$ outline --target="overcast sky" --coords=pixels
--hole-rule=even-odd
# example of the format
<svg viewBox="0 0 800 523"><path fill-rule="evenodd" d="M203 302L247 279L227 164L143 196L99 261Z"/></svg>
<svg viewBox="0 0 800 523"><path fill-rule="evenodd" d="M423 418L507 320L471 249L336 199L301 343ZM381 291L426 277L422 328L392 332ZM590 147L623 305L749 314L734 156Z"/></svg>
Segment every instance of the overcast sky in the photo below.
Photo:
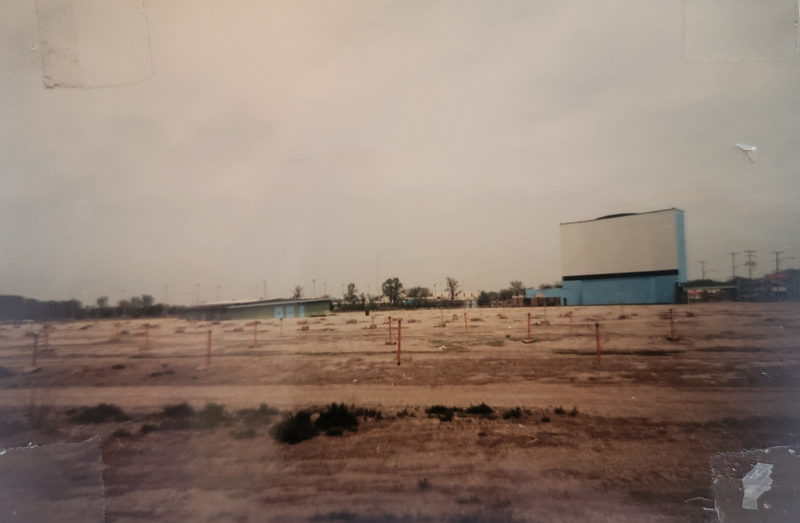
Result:
<svg viewBox="0 0 800 523"><path fill-rule="evenodd" d="M699 276L698 260L707 260L711 277L730 276L729 251L758 250L758 273L773 267L772 249L799 257L786 263L800 266L800 60L797 53L796 6L789 0L641 0L467 1L114 0L128 9L111 19L85 17L87 0L38 0L2 0L0 20L0 293L51 299L112 297L149 293L172 302L258 297L266 279L269 297L286 296L295 284L335 294L349 281L375 293L376 280L396 275L407 285L442 286L447 274L459 279L468 291L499 288L516 278L532 286L560 278L559 222L594 218L604 214L676 207L686 210L690 277ZM47 45L76 45L83 76L75 77L69 55L54 67ZM41 17L58 2L74 8L65 23ZM131 40L122 47L86 45L125 33ZM759 147L753 162L734 146L737 142Z"/></svg>

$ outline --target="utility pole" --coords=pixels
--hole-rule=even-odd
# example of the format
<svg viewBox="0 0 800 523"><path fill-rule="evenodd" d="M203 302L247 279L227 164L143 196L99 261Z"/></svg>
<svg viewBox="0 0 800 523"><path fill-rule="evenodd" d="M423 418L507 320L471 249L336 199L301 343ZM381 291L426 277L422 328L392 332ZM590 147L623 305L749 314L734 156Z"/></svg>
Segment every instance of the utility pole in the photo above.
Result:
<svg viewBox="0 0 800 523"><path fill-rule="evenodd" d="M785 251L772 251L772 252L775 256L775 273L781 272L780 271L780 255Z"/></svg>
<svg viewBox="0 0 800 523"><path fill-rule="evenodd" d="M730 252L731 260L731 279L734 280L736 276L736 268L735 259L738 252Z"/></svg>
<svg viewBox="0 0 800 523"><path fill-rule="evenodd" d="M701 279L704 280L706 279L706 271L705 269L706 261L702 260L698 262L700 264L701 268Z"/></svg>
<svg viewBox="0 0 800 523"><path fill-rule="evenodd" d="M755 255L756 251L754 250L745 250L744 253L748 258L744 265L748 267L748 278L752 280L753 269L756 265L756 263L753 259Z"/></svg>
<svg viewBox="0 0 800 523"><path fill-rule="evenodd" d="M266 280L262 280L262 299L267 299L267 285Z"/></svg>

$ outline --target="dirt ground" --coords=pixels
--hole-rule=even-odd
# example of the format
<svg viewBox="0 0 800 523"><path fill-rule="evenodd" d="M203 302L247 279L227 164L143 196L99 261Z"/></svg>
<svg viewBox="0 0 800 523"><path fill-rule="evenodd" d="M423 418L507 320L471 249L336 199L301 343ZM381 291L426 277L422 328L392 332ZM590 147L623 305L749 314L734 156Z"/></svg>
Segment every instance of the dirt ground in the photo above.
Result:
<svg viewBox="0 0 800 523"><path fill-rule="evenodd" d="M47 342L40 336L35 367L31 358L37 324L0 325L0 448L101 438L107 522L175 521L240 522L271 521L713 521L710 461L715 453L798 443L800 424L798 401L800 304L723 303L698 305L475 309L463 310L397 311L390 315L403 320L401 362L397 365L396 344L388 344L387 314L340 313L318 318L261 321L192 322L178 319L140 319L51 323ZM272 439L268 423L247 433L238 417L215 428L160 428L159 409L181 401L200 409L208 402L222 403L230 413L265 403L287 413L337 402L381 410L382 418L362 418L358 430L336 437L324 435L290 446ZM70 423L70 408L115 403L131 416L131 420L89 424ZM424 409L433 405L467 407L484 402L495 410L490 416L456 415L451 422L428 416ZM602 357L596 355L594 323L600 323ZM527 339L527 314L533 314L532 341ZM503 416L512 407L522 407L518 417ZM674 309L674 333L670 333L669 309ZM206 359L210 331L211 359Z"/></svg>

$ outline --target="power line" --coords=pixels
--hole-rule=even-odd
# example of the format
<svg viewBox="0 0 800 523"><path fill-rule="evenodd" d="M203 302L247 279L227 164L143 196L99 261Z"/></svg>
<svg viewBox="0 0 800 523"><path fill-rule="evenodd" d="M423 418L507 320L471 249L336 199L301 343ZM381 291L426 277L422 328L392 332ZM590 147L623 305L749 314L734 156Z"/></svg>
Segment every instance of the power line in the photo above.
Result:
<svg viewBox="0 0 800 523"><path fill-rule="evenodd" d="M737 254L740 254L737 252L730 252L731 260L731 278L733 281L736 277L736 266L735 259Z"/></svg>
<svg viewBox="0 0 800 523"><path fill-rule="evenodd" d="M744 264L744 265L748 267L748 279L752 279L753 268L758 264L754 260L756 250L745 250L744 252L748 259Z"/></svg>
<svg viewBox="0 0 800 523"><path fill-rule="evenodd" d="M785 251L772 251L772 252L775 256L775 273L781 272L780 271L780 256Z"/></svg>

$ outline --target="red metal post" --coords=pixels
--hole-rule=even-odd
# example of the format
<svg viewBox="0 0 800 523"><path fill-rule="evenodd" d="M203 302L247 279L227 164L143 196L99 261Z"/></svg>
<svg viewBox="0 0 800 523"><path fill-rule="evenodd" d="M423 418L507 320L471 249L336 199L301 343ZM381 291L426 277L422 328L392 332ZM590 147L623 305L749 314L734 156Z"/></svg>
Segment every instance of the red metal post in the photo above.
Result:
<svg viewBox="0 0 800 523"><path fill-rule="evenodd" d="M212 342L212 331L213 330L209 329L207 335L207 342L206 363L206 367L210 367L211 358Z"/></svg>
<svg viewBox="0 0 800 523"><path fill-rule="evenodd" d="M388 328L389 338L388 342L390 345L393 341L392 328L392 318L390 315L388 318Z"/></svg>
<svg viewBox="0 0 800 523"><path fill-rule="evenodd" d="M601 357L602 349L600 335L600 325L599 323L595 323L595 327L596 347L598 361Z"/></svg>
<svg viewBox="0 0 800 523"><path fill-rule="evenodd" d="M401 339L402 323L402 319L398 319L397 340L397 365L399 366L401 362Z"/></svg>
<svg viewBox="0 0 800 523"><path fill-rule="evenodd" d="M669 309L670 329L670 337L671 339L675 339L674 318L674 316L673 309Z"/></svg>
<svg viewBox="0 0 800 523"><path fill-rule="evenodd" d="M38 333L34 333L33 337L34 339L33 343L32 358L31 366L36 368L37 363L38 343L39 339L39 335Z"/></svg>
<svg viewBox="0 0 800 523"><path fill-rule="evenodd" d="M529 311L527 314L527 339L531 339L531 314Z"/></svg>

